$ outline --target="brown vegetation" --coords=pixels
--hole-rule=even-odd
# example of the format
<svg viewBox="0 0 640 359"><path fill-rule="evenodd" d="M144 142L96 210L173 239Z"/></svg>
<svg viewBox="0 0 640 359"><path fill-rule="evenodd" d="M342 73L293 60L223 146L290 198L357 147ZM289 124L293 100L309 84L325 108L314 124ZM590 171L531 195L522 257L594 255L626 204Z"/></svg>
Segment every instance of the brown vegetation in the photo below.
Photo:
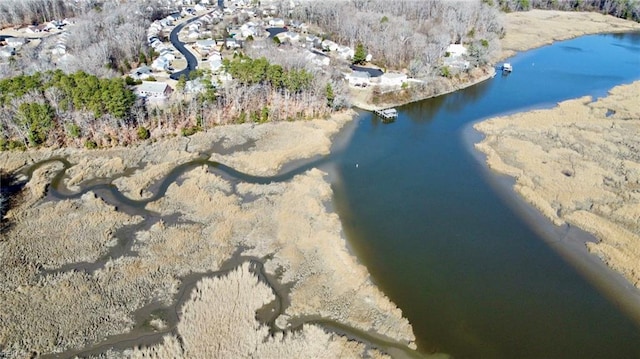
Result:
<svg viewBox="0 0 640 359"><path fill-rule="evenodd" d="M312 170L285 182L260 185L244 183L234 184L203 166L188 171L169 187L163 197L148 204L143 217L127 215L89 192L76 200L41 201L46 186L61 164L54 162L35 171L24 192L27 200L8 212L12 224L0 245L0 299L3 309L0 313L0 353L10 358L27 356L29 352L48 353L91 347L111 335L141 332L133 313L156 302L173 309L184 275L216 271L239 248L245 248L243 254L266 258L265 271L292 287L290 305L278 323L285 327L298 316L322 317L365 330L371 330L409 346L414 340L409 324L396 307L372 284L366 271L347 250L337 216L327 211L325 204L331 197L331 188L320 171ZM92 151L69 149L55 151L74 163L65 182L78 190L95 177L118 178L117 185L139 198L145 197L152 180L162 178L171 166L215 149L235 149L232 155L215 157L238 165L239 170L273 173L285 162L327 152L330 146L329 136L339 130L345 119L303 122L228 126L187 138L181 137L143 146ZM362 355L365 347L307 324L301 332L281 334L267 340L266 328L255 321L255 310L274 297L252 274L231 274L231 290L210 295L206 286L220 280L207 280L194 295L193 304L185 305L178 331L183 339L190 338L186 347L177 350L178 338L168 334L164 344L148 349L158 357L169 355L188 357L210 357L211 350L225 357L225 350L250 349L258 342L263 356L343 351L354 357ZM46 156L44 151L0 152L0 165L13 171L21 165ZM237 305L250 302L242 311L227 310L226 304L237 300ZM218 341L206 341L214 347L202 347L198 338L213 334ZM210 314L228 324L210 328ZM113 257L113 244L131 246ZM159 323L150 329L166 325L169 331L176 323ZM263 152L272 157L266 162ZM137 166L132 175L127 169Z"/></svg>
<svg viewBox="0 0 640 359"><path fill-rule="evenodd" d="M503 50L502 59L511 56L518 51L523 51L549 44L555 41L564 40L588 34L632 31L640 29L640 24L634 22L616 18L612 16L607 16L593 12L571 12L547 10L529 10L531 11L510 13L505 16L506 35L501 41Z"/></svg>
<svg viewBox="0 0 640 359"><path fill-rule="evenodd" d="M636 286L640 287L640 160L638 153L640 145L637 135L640 131L640 109L637 100L640 89L640 81L632 84L614 88L607 97L594 102L589 97L563 102L553 109L536 111L493 119L478 124L474 127L488 137L476 147L486 154L489 166L495 170L516 177L515 190L556 224L569 223L593 233L601 242L588 244L589 249L622 274Z"/></svg>
<svg viewBox="0 0 640 359"><path fill-rule="evenodd" d="M369 356L373 351L365 349L364 345L334 334L330 334L313 325L305 325L302 330L293 333L270 335L267 327L256 321L255 312L262 306L275 299L271 289L250 272L249 265L245 264L221 278L206 278L201 280L182 309L177 336L167 335L161 344L149 347L137 348L126 351L123 356L129 358L285 358L316 358L320 357L335 358L359 358ZM377 353L376 357L383 357Z"/></svg>

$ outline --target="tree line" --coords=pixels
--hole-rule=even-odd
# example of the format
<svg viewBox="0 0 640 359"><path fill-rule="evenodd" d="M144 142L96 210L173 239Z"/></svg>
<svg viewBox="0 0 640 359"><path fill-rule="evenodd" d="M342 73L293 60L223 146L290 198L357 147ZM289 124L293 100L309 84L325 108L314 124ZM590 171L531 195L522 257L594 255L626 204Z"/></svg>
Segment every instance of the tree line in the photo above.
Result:
<svg viewBox="0 0 640 359"><path fill-rule="evenodd" d="M452 43L464 43L476 49L474 53L477 65L487 63L493 54L499 50L499 38L505 33L497 7L480 1L424 1L402 0L395 1L377 0L356 0L352 1L322 1L304 2L293 10L292 16L304 22L319 26L325 32L324 37L354 48L360 43L372 54L374 63L386 68L397 69L409 69L411 77L426 78L435 73L448 45Z"/></svg>
<svg viewBox="0 0 640 359"><path fill-rule="evenodd" d="M497 0L496 2L501 10L509 12L512 11L525 11L533 8L538 9L572 11L593 11L633 21L640 22L640 1L636 0ZM495 0L483 0L491 5Z"/></svg>
<svg viewBox="0 0 640 359"><path fill-rule="evenodd" d="M130 114L137 98L121 78L101 78L82 72L66 74L59 70L21 76L0 80L0 123L4 136L1 140L0 146L4 149L19 147L33 147L45 144L63 144L74 138L78 138L83 134L90 142L95 126L102 120L111 119L122 124L130 124Z"/></svg>

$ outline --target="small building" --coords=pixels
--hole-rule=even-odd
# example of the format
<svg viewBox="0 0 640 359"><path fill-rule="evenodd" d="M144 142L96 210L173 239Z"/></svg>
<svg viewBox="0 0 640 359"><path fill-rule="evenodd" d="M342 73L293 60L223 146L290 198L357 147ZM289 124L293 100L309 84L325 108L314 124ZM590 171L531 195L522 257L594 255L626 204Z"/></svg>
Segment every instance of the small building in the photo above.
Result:
<svg viewBox="0 0 640 359"><path fill-rule="evenodd" d="M142 85L139 85L136 91L139 96L151 99L165 99L169 97L173 91L173 90L168 84L163 82L143 81Z"/></svg>

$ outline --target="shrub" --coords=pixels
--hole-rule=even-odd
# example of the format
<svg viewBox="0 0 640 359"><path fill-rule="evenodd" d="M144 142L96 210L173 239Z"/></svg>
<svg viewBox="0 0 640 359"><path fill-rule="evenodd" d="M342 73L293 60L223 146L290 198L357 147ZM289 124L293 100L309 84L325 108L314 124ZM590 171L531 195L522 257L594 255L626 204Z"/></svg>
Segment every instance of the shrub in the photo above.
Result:
<svg viewBox="0 0 640 359"><path fill-rule="evenodd" d="M90 149L94 149L98 148L98 146L96 142L92 140L86 140L84 144L85 148Z"/></svg>
<svg viewBox="0 0 640 359"><path fill-rule="evenodd" d="M77 124L73 123L72 123L67 126L67 131L70 137L71 136L73 138L79 138L81 134L81 130L79 126Z"/></svg>
<svg viewBox="0 0 640 359"><path fill-rule="evenodd" d="M137 133L138 139L143 140L145 140L149 138L150 136L150 131L146 128L144 126L140 126L137 131Z"/></svg>

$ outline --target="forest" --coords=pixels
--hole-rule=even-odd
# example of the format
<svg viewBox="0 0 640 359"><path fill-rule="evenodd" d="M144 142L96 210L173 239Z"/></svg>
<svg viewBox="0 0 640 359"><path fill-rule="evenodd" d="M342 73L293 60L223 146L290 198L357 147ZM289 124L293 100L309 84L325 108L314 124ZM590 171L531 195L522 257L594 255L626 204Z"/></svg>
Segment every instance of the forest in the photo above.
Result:
<svg viewBox="0 0 640 359"><path fill-rule="evenodd" d="M0 80L0 122L5 138L0 139L0 147L5 149L33 147L45 144L52 145L62 145L75 138L87 137L87 147L92 147L92 136L101 122L112 123L118 127L131 126L131 110L137 98L121 78L101 78L82 72L66 74L60 70L24 75Z"/></svg>
<svg viewBox="0 0 640 359"><path fill-rule="evenodd" d="M466 43L469 47L477 65L485 65L500 48L499 40L504 31L498 9L494 6L478 1L420 1L402 0L393 2L381 0L356 0L352 1L308 1L295 8L292 16L304 22L312 24L323 30L325 37L354 48L359 44L363 44L373 58L374 63L384 68L397 70L408 69L410 77L427 78L437 72L438 63L445 53L446 47L452 43Z"/></svg>

